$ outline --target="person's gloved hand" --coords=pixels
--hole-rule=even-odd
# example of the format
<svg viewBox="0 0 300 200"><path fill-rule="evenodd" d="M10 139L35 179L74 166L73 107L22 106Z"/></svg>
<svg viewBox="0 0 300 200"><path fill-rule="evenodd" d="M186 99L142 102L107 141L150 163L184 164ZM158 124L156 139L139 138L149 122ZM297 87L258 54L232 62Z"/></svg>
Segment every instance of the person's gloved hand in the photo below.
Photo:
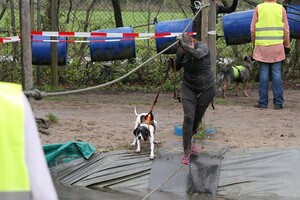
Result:
<svg viewBox="0 0 300 200"><path fill-rule="evenodd" d="M290 52L290 48L286 48L285 46L284 51L287 56Z"/></svg>
<svg viewBox="0 0 300 200"><path fill-rule="evenodd" d="M179 42L179 46L183 46L184 44L183 38L181 33L180 35L176 36L176 40L180 41Z"/></svg>

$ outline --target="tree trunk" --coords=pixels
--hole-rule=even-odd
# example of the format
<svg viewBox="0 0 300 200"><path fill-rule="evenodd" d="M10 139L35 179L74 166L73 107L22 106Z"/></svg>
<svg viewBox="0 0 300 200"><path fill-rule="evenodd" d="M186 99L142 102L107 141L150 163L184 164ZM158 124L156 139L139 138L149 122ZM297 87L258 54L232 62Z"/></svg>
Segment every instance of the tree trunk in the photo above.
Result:
<svg viewBox="0 0 300 200"><path fill-rule="evenodd" d="M83 31L85 32L89 31L88 30L90 19L90 13L92 12L92 8L93 9L96 2L96 0L93 0L89 6L88 7L86 11L85 21L84 24ZM85 55L85 50L87 46L87 43L82 43L80 46L79 50L78 55ZM84 57L85 56L81 56L79 60L79 63L81 63ZM82 38L85 40L88 38Z"/></svg>
<svg viewBox="0 0 300 200"><path fill-rule="evenodd" d="M20 16L21 34L20 32L21 38L21 51L22 71L22 78L23 78L22 82L23 88L24 90L28 90L32 89L33 83L32 65L31 44L31 37L30 35L31 31L30 10L30 5L28 1L26 0L21 0L19 1L20 11Z"/></svg>
<svg viewBox="0 0 300 200"><path fill-rule="evenodd" d="M53 42L52 44L51 42L51 86L54 88L58 86L58 66L57 47L57 43ZM53 0L50 2L51 12L51 31L58 31L57 22L57 12L58 0ZM57 38L51 37L51 39L55 39Z"/></svg>
<svg viewBox="0 0 300 200"><path fill-rule="evenodd" d="M15 12L15 7L14 0L10 0L10 4L11 16L11 25L13 33L13 35L16 35L17 34L16 25L15 14L14 10ZM18 45L17 43L13 43L13 58L14 62L17 61L19 61L18 49Z"/></svg>
<svg viewBox="0 0 300 200"><path fill-rule="evenodd" d="M122 15L121 10L120 4L119 0L112 0L112 1L114 12L116 27L123 27Z"/></svg>
<svg viewBox="0 0 300 200"><path fill-rule="evenodd" d="M2 11L0 13L0 22L3 17L5 13L7 8L7 4L4 2L3 2L0 4L2 8Z"/></svg>

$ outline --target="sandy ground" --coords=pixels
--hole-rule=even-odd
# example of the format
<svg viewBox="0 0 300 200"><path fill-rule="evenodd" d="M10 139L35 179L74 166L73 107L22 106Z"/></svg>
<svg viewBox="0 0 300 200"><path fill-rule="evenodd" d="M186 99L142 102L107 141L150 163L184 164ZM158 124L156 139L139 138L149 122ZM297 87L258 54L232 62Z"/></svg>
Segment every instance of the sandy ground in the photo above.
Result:
<svg viewBox="0 0 300 200"><path fill-rule="evenodd" d="M61 96L44 99L40 101L33 101L32 104L35 116L47 119L46 115L51 114L55 115L58 119L58 123L49 123L49 128L43 130L50 134L39 133L43 144L62 143L69 141L82 141L90 143L96 148L98 152L115 149L129 149L133 138L133 130L135 118L134 109L136 105L138 113L144 112L148 112L153 101L157 93L117 92L93 91L94 92L82 93L75 95ZM258 98L258 90L249 90L250 97L236 96L233 95L233 91L229 91L226 99L219 97L215 97L215 110L210 106L205 114L204 121L207 127L215 128L217 131L213 136L207 136L204 140L210 142L241 149L265 147L276 147L299 146L300 142L300 106L299 102L300 96L300 90L285 90L285 106L283 110L274 110L272 103L272 91L270 91L269 108L262 110L254 107ZM174 125L178 124L182 124L183 118L182 105L174 100L172 93L161 93L157 103L153 112L158 123L155 139L161 141L162 146L170 141L180 142L182 137L174 135Z"/></svg>

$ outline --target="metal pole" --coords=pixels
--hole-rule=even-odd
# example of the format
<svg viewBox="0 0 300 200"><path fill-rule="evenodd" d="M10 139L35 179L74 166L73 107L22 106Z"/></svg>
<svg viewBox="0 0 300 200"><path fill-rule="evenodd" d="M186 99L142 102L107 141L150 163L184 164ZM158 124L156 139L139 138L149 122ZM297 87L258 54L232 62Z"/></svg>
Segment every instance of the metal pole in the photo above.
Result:
<svg viewBox="0 0 300 200"><path fill-rule="evenodd" d="M32 53L31 46L31 24L30 5L30 1L26 0L19 0L20 13L20 17L21 37L21 55L22 75L22 81L23 89L25 90L29 90L31 89L33 85L32 66L32 58L31 51Z"/></svg>

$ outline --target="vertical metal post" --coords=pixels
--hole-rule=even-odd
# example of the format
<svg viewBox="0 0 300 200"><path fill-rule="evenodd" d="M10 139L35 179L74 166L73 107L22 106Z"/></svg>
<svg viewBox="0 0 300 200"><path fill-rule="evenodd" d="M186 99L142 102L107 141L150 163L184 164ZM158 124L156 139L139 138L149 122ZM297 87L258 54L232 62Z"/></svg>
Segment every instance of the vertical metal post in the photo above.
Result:
<svg viewBox="0 0 300 200"><path fill-rule="evenodd" d="M23 89L25 90L29 90L31 89L33 85L32 66L32 56L31 51L32 53L31 46L31 24L30 5L30 1L26 0L19 0L20 14L19 18L20 16L21 38L21 55L22 75L22 81Z"/></svg>

